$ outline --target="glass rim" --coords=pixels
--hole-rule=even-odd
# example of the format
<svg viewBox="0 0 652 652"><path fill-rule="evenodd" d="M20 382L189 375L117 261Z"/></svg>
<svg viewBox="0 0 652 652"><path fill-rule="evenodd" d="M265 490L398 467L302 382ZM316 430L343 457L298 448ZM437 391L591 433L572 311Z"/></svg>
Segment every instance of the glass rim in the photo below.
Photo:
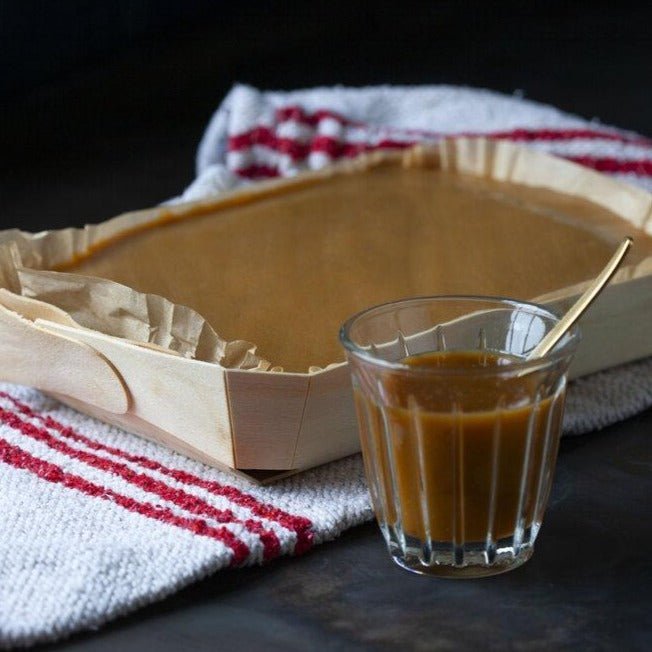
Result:
<svg viewBox="0 0 652 652"><path fill-rule="evenodd" d="M390 361L373 354L370 350L355 343L350 336L350 331L358 320L375 312L379 312L401 305L408 305L412 303L458 301L494 303L498 306L521 307L558 322L561 316L549 308L534 302L505 297L488 295L427 295L404 298L375 305L355 313L344 322L340 328L339 335L340 342L350 354L367 362L392 371L407 372L411 374L440 375L492 375L501 376L538 370L551 366L571 356L574 352L580 340L580 330L577 324L568 330L564 339L545 355L531 360L517 359L511 363L503 366L477 367L470 368L461 366L445 367L407 365L399 361Z"/></svg>

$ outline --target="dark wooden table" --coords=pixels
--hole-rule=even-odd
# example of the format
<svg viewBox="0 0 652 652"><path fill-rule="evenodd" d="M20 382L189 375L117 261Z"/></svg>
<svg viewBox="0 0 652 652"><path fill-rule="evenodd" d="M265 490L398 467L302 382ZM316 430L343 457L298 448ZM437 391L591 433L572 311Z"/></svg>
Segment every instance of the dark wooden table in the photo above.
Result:
<svg viewBox="0 0 652 652"><path fill-rule="evenodd" d="M434 3L348 3L335 0L323 11L306 2L270 11L265 2L218 4L199 19L132 39L42 79L37 87L26 83L3 95L0 110L0 228L16 227L31 230L95 222L125 210L152 205L178 193L192 179L194 150L212 111L235 80L264 87L287 88L338 83L453 83L488 87L505 92L523 91L527 97L651 135L652 19L649 3L537 3L438 2ZM222 572L172 597L101 628L50 648L80 650L387 650L652 650L652 446L652 410L614 427L563 442L551 502L533 559L517 571L491 579L458 582L417 577L392 566L375 524L359 527L299 558L275 561L267 567ZM15 57L4 66L21 66L39 56L57 57L56 38L50 52L33 35L47 32L48 12L23 21L36 29L9 33ZM64 39L66 23L51 21ZM80 21L84 3L76 3Z"/></svg>

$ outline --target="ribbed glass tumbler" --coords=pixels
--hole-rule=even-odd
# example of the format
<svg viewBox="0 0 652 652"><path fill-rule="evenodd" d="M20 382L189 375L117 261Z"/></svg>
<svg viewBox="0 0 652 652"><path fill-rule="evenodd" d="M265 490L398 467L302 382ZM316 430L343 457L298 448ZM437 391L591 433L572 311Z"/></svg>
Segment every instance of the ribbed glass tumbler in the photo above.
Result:
<svg viewBox="0 0 652 652"><path fill-rule="evenodd" d="M543 307L514 300L477 297L429 297L405 300L372 308L349 319L339 333L350 363L366 474L374 510L392 558L400 566L419 573L451 577L475 577L496 574L519 566L531 557L550 491L561 429L568 367L579 340L578 329L571 330L551 352L542 358L527 362L526 356L559 320Z"/></svg>

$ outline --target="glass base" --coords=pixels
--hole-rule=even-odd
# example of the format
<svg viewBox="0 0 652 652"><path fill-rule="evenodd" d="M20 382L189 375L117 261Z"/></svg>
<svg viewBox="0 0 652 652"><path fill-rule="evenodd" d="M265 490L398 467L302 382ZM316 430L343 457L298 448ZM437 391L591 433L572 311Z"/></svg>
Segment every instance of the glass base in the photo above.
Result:
<svg viewBox="0 0 652 652"><path fill-rule="evenodd" d="M525 543L519 542L517 545L512 536L497 541L492 545L476 543L468 543L463 546L454 546L449 542L435 542L425 543L408 536L399 541L390 536L387 541L390 555L395 563L402 568L417 574L449 578L477 578L500 574L517 568L525 563L533 554L533 542L539 527L525 530Z"/></svg>
<svg viewBox="0 0 652 652"><path fill-rule="evenodd" d="M437 563L428 565L423 563L418 556L408 555L404 557L397 554L391 554L392 560L402 568L416 574L455 579L468 579L486 577L501 574L517 568L524 564L533 555L533 548L522 549L519 554L513 557L495 562L491 565L471 563L463 566L457 566L453 564Z"/></svg>

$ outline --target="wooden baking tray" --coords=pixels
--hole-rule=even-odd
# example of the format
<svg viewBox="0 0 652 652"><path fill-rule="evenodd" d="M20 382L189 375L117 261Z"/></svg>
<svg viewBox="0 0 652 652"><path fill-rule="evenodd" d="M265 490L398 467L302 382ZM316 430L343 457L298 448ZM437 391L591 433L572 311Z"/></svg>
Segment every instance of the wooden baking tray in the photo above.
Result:
<svg viewBox="0 0 652 652"><path fill-rule="evenodd" d="M97 225L33 234L13 230L0 233L0 379L35 386L78 409L209 463L264 481L339 458L359 450L348 372L337 338L339 324L352 313L374 304L413 295L457 293L490 294L537 300L563 311L602 267L623 235L632 234L636 243L628 263L582 323L584 338L572 373L582 375L652 354L652 195L566 161L504 143L480 139L453 139L400 152L378 152L318 172L247 186L207 201L169 206L126 214Z"/></svg>

